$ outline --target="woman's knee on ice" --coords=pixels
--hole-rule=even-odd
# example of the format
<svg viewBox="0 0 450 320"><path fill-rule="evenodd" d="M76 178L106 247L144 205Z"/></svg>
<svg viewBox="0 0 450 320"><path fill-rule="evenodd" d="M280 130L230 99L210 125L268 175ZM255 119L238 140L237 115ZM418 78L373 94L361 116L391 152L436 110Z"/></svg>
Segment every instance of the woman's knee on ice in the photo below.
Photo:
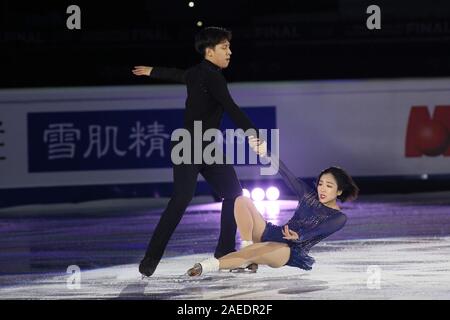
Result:
<svg viewBox="0 0 450 320"><path fill-rule="evenodd" d="M243 196L240 196L236 198L234 205L234 215L236 218L241 217L245 217L249 216L248 203L248 201L249 199Z"/></svg>
<svg viewBox="0 0 450 320"><path fill-rule="evenodd" d="M235 200L234 207L235 205L235 212L236 210L237 209L243 209L247 208L248 204L252 201L250 199L244 196L238 196Z"/></svg>
<svg viewBox="0 0 450 320"><path fill-rule="evenodd" d="M241 195L237 197L236 196L235 203L236 204L244 204L248 203L248 202L250 199L248 197Z"/></svg>

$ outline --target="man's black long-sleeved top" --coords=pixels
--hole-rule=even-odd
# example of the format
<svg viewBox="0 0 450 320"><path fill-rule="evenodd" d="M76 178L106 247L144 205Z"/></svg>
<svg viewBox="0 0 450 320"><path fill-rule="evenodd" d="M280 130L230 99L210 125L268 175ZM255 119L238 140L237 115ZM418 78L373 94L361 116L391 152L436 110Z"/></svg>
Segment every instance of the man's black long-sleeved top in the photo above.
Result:
<svg viewBox="0 0 450 320"><path fill-rule="evenodd" d="M182 70L174 68L158 67L154 67L150 75L151 78L166 80L187 84L187 89L186 110L184 120L184 125L186 129L193 130L194 126L194 121L202 121L202 127L203 131L211 128L220 129L221 120L224 112L227 112L237 127L241 128L245 131L252 128L258 131L253 123L247 116L236 104L233 100L229 92L226 81L222 73L220 68L205 58L202 62L186 70Z"/></svg>

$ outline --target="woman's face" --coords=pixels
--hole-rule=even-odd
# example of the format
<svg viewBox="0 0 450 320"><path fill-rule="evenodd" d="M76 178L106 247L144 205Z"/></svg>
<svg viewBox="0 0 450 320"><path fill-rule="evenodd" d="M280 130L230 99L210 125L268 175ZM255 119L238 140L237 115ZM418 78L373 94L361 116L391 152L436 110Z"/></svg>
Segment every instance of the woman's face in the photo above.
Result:
<svg viewBox="0 0 450 320"><path fill-rule="evenodd" d="M332 202L336 200L338 196L342 194L342 191L338 190L338 187L337 182L333 175L330 173L326 173L321 176L317 186L317 192L319 197L319 201L324 204L327 203Z"/></svg>

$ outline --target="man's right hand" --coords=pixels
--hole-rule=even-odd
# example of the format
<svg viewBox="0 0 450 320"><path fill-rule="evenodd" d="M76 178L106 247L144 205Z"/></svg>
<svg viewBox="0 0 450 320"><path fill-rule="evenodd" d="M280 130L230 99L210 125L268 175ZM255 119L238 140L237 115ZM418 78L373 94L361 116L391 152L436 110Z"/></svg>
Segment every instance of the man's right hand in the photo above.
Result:
<svg viewBox="0 0 450 320"><path fill-rule="evenodd" d="M134 75L141 76L150 76L151 72L153 68L154 67L144 66L135 66L133 70L132 71Z"/></svg>

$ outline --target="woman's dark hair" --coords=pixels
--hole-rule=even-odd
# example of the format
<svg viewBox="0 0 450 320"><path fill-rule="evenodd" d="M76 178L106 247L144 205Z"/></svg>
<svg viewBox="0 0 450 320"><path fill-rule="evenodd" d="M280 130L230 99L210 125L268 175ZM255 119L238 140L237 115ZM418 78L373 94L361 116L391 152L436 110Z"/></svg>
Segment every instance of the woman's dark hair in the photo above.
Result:
<svg viewBox="0 0 450 320"><path fill-rule="evenodd" d="M336 181L338 186L338 190L342 191L341 195L337 197L341 202L350 201L356 199L359 193L359 188L355 183L352 178L346 171L339 167L333 166L322 171L319 176L317 180L317 184L318 184L322 175L329 173L333 175Z"/></svg>
<svg viewBox="0 0 450 320"><path fill-rule="evenodd" d="M205 48L214 48L218 44L226 40L231 41L232 35L231 31L225 29L220 27L206 27L197 33L195 37L195 47L196 51L200 53L203 57L205 54Z"/></svg>

